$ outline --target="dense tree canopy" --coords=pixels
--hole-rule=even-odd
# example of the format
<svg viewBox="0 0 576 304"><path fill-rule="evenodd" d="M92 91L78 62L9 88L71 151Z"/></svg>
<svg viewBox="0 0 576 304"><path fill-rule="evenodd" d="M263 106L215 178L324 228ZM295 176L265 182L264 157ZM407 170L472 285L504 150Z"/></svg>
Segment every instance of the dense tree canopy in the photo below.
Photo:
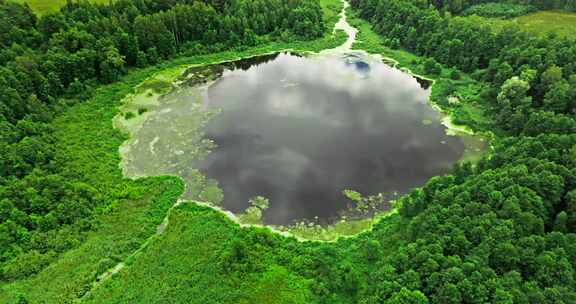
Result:
<svg viewBox="0 0 576 304"><path fill-rule="evenodd" d="M572 156L576 145L576 89L574 85L576 49L575 41L554 36L538 37L530 35L517 28L508 28L495 32L486 25L464 18L444 15L437 9L454 2L435 2L436 7L429 7L425 1L389 0L353 0L352 4L362 16L373 24L375 30L390 40L395 38L401 47L433 59L445 65L469 72L486 87L481 97L482 105L494 119L494 128L502 133L503 138L496 141L492 155L475 166L458 165L452 175L433 178L423 189L414 191L401 202L400 213L411 221L408 227L409 242L385 261L394 266L395 292L402 292L400 286L406 287L406 277L411 277L410 289L421 291L431 303L574 303L576 299L575 270L576 264L575 229L573 217L573 194L576 187L576 159ZM370 295L369 299L386 299L396 297L382 290ZM430 58L424 65L428 73L437 74ZM544 3L531 3L540 7Z"/></svg>
<svg viewBox="0 0 576 304"><path fill-rule="evenodd" d="M0 280L15 280L38 271L58 254L76 246L83 232L91 229L91 215L93 210L111 203L99 195L97 190L83 181L83 177L64 172L63 160L54 158L55 145L49 123L59 111L90 96L92 89L100 84L114 82L131 67L153 64L182 53L191 55L250 46L266 41L289 37L308 39L319 37L325 32L320 7L317 1L309 0L284 1L280 0L220 0L202 1L180 0L118 0L109 5L94 5L87 2L69 1L59 12L38 17L26 5L0 0L0 115Z"/></svg>

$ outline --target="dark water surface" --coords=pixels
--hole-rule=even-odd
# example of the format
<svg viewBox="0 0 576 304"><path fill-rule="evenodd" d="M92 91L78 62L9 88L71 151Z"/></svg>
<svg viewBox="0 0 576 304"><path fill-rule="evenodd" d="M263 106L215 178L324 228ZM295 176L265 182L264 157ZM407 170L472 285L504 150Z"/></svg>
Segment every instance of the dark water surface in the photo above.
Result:
<svg viewBox="0 0 576 304"><path fill-rule="evenodd" d="M341 192L346 189L352 189L366 195L381 193L406 192L414 187L423 185L430 177L445 173L462 155L465 146L458 137L446 135L444 126L440 124L441 115L426 103L429 96L428 84L380 62L367 62L356 56L306 58L286 54L266 58L258 64L248 61L225 67L221 78L208 89L207 107L223 111L209 122L205 133L219 145L201 165L201 169L209 177L217 180L224 191L224 207L234 212L241 212L246 209L250 198L259 195L270 198L270 206L264 215L265 222L271 224L287 224L300 219L330 219L351 204Z"/></svg>

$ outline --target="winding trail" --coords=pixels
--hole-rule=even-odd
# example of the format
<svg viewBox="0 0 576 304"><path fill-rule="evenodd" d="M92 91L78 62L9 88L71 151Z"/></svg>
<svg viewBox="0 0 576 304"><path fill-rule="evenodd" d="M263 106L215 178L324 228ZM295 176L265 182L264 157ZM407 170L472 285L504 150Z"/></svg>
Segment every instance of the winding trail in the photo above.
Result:
<svg viewBox="0 0 576 304"><path fill-rule="evenodd" d="M169 223L169 219L172 211L183 203L185 201L178 200L168 211L161 224L156 228L156 233L149 237L139 248L124 259L124 261L120 262L113 267L102 274L92 283L90 290L85 293L80 299L81 300L85 299L90 296L92 290L93 290L114 275L120 272L126 265L127 261L133 258L141 252L157 237L158 237L164 233Z"/></svg>
<svg viewBox="0 0 576 304"><path fill-rule="evenodd" d="M350 5L347 0L343 0L343 8L340 14L340 20L337 22L333 31L333 34L340 30L346 33L348 37L345 43L337 48L326 50L321 52L321 54L332 53L341 53L351 51L353 46L356 41L356 37L358 33L358 29L354 28L348 23L347 18L346 11Z"/></svg>

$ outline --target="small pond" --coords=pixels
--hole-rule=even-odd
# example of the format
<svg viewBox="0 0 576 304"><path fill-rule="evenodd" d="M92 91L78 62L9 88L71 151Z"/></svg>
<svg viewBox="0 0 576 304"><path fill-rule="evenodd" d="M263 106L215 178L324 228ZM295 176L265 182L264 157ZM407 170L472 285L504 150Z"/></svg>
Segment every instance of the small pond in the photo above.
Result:
<svg viewBox="0 0 576 304"><path fill-rule="evenodd" d="M441 114L428 104L430 83L393 68L363 53L349 52L337 55L305 57L287 53L258 57L231 63L189 69L181 76L178 90L161 97L151 110L142 126L136 133L125 154L125 170L134 175L174 174L184 178L191 189L197 184L197 177L189 172L197 169L210 179L216 181L223 192L222 207L235 213L243 213L249 206L249 200L257 195L269 198L269 208L263 212L264 223L285 225L301 220L313 220L324 223L332 221L354 205L342 192L348 188L364 195L383 194L386 199L391 199L425 183L430 177L447 173L467 149L461 137L447 135Z"/></svg>

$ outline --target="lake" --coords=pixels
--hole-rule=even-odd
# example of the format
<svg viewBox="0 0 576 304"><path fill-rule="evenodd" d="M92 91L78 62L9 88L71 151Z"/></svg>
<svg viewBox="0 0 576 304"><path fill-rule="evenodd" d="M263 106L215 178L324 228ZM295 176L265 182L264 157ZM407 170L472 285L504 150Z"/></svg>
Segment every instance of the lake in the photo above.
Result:
<svg viewBox="0 0 576 304"><path fill-rule="evenodd" d="M213 67L217 80L208 86L203 96L203 106L209 110L220 110L219 114L210 119L205 128L205 135L217 145L197 166L206 176L217 181L224 194L223 207L235 213L244 212L251 197L263 196L269 199L270 205L264 213L264 222L270 224L290 224L296 220L311 219L328 222L350 208L352 202L341 193L349 188L365 195L382 193L391 198L422 185L431 177L446 173L463 155L465 147L460 137L447 135L439 113L428 104L430 83L407 74L361 53L349 52L341 55L305 57L287 53L259 57Z"/></svg>

